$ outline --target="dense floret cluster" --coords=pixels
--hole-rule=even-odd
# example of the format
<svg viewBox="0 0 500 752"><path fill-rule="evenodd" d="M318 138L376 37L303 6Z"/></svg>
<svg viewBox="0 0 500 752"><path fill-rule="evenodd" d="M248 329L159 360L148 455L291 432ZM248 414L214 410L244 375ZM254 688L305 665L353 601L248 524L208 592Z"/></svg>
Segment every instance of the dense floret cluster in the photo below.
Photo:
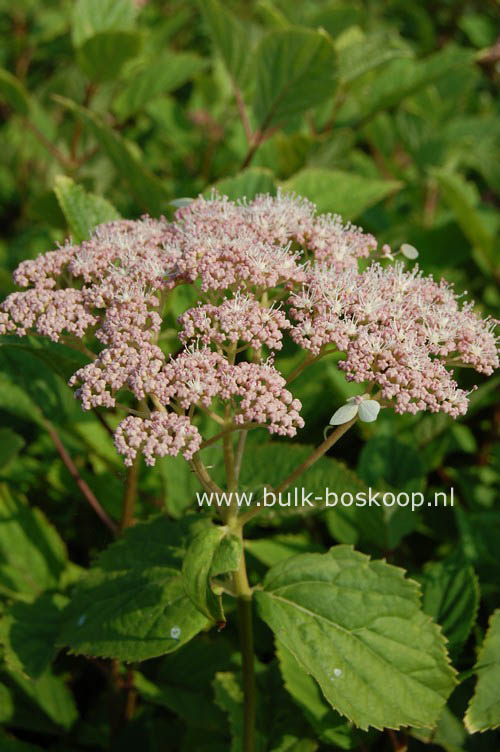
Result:
<svg viewBox="0 0 500 752"><path fill-rule="evenodd" d="M84 346L93 359L69 380L84 408L118 407L118 393L126 389L137 401L116 430L115 443L129 465L140 450L151 465L157 457L181 453L189 460L203 443L196 424L197 412L205 412L223 426L264 425L271 433L292 436L304 425L300 405L271 359L287 335L314 360L336 350L344 355L339 365L348 380L363 383L373 399L399 412L440 411L456 417L467 411L468 396L453 379L453 368L462 364L488 375L499 365L493 319L480 320L470 303L461 304L451 285L393 261L393 251L386 245L378 252L375 238L334 215L317 215L314 205L298 196L278 194L275 198L264 194L251 201L233 202L224 197L199 198L177 210L174 222L146 217L136 221L118 221L99 226L86 242L70 244L20 264L13 277L18 285L30 288L10 295L0 308L0 333L37 333L72 346ZM178 354L168 357L158 344L171 291L181 285L193 285L199 301L178 318ZM357 260L371 256L373 261L360 273Z"/></svg>

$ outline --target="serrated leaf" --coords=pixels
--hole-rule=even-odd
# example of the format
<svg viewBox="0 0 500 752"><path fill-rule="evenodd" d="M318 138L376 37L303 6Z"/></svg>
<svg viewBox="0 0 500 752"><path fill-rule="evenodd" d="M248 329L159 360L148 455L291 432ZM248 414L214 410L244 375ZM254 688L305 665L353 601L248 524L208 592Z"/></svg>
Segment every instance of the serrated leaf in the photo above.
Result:
<svg viewBox="0 0 500 752"><path fill-rule="evenodd" d="M354 743L352 731L345 719L329 706L321 692L320 688L314 679L304 671L293 655L280 641L276 641L276 646L279 663L285 686L288 691L305 714L319 738L323 741L344 749L351 749Z"/></svg>
<svg viewBox="0 0 500 752"><path fill-rule="evenodd" d="M260 614L306 672L312 675L333 707L364 730L370 726L396 728L407 725L433 726L454 686L454 673L449 664L440 630L420 609L418 585L404 577L404 571L382 561L374 561L346 546L337 546L325 554L303 554L274 566L265 577L263 590L254 592Z"/></svg>
<svg viewBox="0 0 500 752"><path fill-rule="evenodd" d="M257 194L266 193L275 195L277 189L273 174L267 169L255 167L246 169L234 176L221 179L213 186L221 195L225 195L232 200L246 198L251 201ZM209 193L211 188L204 192Z"/></svg>
<svg viewBox="0 0 500 752"><path fill-rule="evenodd" d="M106 125L98 114L80 106L70 99L53 95L59 103L74 114L92 133L104 153L111 161L119 173L125 178L132 192L143 207L152 213L159 214L165 209L170 195L159 179L144 165L138 149L111 128Z"/></svg>
<svg viewBox="0 0 500 752"><path fill-rule="evenodd" d="M188 52L177 53L164 52L159 59L149 60L139 70L128 77L125 85L115 101L114 108L121 119L125 119L137 113L159 96L175 90L190 80L206 67L207 61L195 54Z"/></svg>
<svg viewBox="0 0 500 752"><path fill-rule="evenodd" d="M0 69L0 99L3 99L15 111L24 116L28 115L31 107L30 95L18 78L5 69Z"/></svg>
<svg viewBox="0 0 500 752"><path fill-rule="evenodd" d="M211 586L211 577L235 571L238 567L241 558L242 546L241 539L234 535L230 534L227 528L209 523L199 529L188 547L183 563L182 571L186 592L200 612L215 622L225 622L220 596L215 595Z"/></svg>
<svg viewBox="0 0 500 752"><path fill-rule="evenodd" d="M80 67L92 81L98 82L113 81L119 76L125 63L139 53L141 46L141 37L137 32L133 31L116 30L97 33L86 40L77 50L77 60Z"/></svg>
<svg viewBox="0 0 500 752"><path fill-rule="evenodd" d="M59 204L68 224L74 240L76 244L88 238L92 230L99 224L116 220L122 217L111 203L102 197L88 192L81 186L76 184L71 178L61 175L56 177L54 190Z"/></svg>
<svg viewBox="0 0 500 752"><path fill-rule="evenodd" d="M426 566L422 575L419 579L422 586L422 609L442 626L443 631L449 642L449 649L452 654L456 654L465 642L475 621L479 604L479 583L472 567L458 556L453 556L441 562L435 562Z"/></svg>
<svg viewBox="0 0 500 752"><path fill-rule="evenodd" d="M497 609L491 616L488 629L474 669L478 677L474 695L469 704L464 720L467 729L472 733L485 731L489 729L494 729L500 726L500 609Z"/></svg>
<svg viewBox="0 0 500 752"><path fill-rule="evenodd" d="M354 219L367 209L402 188L402 183L392 180L381 180L338 170L308 167L301 170L283 184L283 188L288 191L293 191L308 198L316 204L319 212L330 212L337 213L347 219Z"/></svg>
<svg viewBox="0 0 500 752"><path fill-rule="evenodd" d="M11 494L5 485L0 485L0 591L13 598L24 600L30 600L38 595L44 590L58 587L67 565L67 555L65 547L57 532L49 523L41 511L28 505L20 498Z"/></svg>
<svg viewBox="0 0 500 752"><path fill-rule="evenodd" d="M274 125L282 123L333 96L337 87L336 53L331 42L325 33L304 29L273 30L262 37L257 48L256 86L253 103L253 107L258 127L264 130Z"/></svg>
<svg viewBox="0 0 500 752"><path fill-rule="evenodd" d="M235 16L217 0L201 0L200 5L208 30L217 50L221 56L228 71L235 82L242 83L245 79L251 58L250 47L247 30Z"/></svg>
<svg viewBox="0 0 500 752"><path fill-rule="evenodd" d="M65 596L55 593L43 593L31 603L17 602L8 608L0 623L0 639L4 647L4 659L11 670L19 672L33 678L38 678L44 673L57 651L56 644L61 624L61 613L68 600Z"/></svg>
<svg viewBox="0 0 500 752"><path fill-rule="evenodd" d="M138 524L126 532L122 539L105 550L88 574L77 586L66 612L60 644L69 646L73 652L132 661L142 660L171 652L190 640L207 625L207 620L193 604L185 592L181 569L181 565L192 519L174 524L163 517L157 517L149 522Z"/></svg>

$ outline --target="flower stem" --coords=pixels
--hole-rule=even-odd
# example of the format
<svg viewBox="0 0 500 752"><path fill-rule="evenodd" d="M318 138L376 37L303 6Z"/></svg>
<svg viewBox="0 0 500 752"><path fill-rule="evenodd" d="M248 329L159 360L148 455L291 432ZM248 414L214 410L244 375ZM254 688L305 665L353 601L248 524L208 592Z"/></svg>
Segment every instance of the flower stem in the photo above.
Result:
<svg viewBox="0 0 500 752"><path fill-rule="evenodd" d="M252 610L252 592L247 579L244 550L243 550L238 570L233 575L233 581L234 589L237 599L240 644L242 656L242 667L244 702L244 723L242 752L255 752L256 689L254 659L254 648Z"/></svg>
<svg viewBox="0 0 500 752"><path fill-rule="evenodd" d="M132 465L128 469L126 477L123 501L122 516L119 528L121 533L131 525L134 518L135 506L137 495L138 480L140 471L141 455L138 451Z"/></svg>

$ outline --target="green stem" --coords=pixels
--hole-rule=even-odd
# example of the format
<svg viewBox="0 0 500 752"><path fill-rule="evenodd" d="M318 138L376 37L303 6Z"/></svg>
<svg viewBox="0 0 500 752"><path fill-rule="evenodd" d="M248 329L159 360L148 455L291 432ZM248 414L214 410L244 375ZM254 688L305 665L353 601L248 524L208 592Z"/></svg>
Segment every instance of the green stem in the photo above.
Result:
<svg viewBox="0 0 500 752"><path fill-rule="evenodd" d="M242 752L255 752L256 687L255 677L252 609L252 591L249 585L246 570L244 551L243 550L239 568L233 575L233 584L237 599L240 644L242 655L242 667L244 702L244 724Z"/></svg>
<svg viewBox="0 0 500 752"><path fill-rule="evenodd" d="M133 523L137 495L138 481L140 471L141 455L138 451L132 465L128 469L126 477L123 501L122 516L119 527L120 532L122 532Z"/></svg>

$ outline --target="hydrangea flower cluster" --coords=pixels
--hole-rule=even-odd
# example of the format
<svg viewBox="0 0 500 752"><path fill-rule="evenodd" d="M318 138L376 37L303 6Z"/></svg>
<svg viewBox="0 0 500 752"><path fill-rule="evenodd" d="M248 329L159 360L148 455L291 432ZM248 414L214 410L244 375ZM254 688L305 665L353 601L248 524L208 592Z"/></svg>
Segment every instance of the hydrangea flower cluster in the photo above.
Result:
<svg viewBox="0 0 500 752"><path fill-rule="evenodd" d="M400 412L441 411L456 417L466 412L469 397L454 381L453 368L462 364L488 375L499 365L493 320L477 318L471 303L462 304L450 284L423 275L416 266L408 271L386 244L378 252L375 238L334 215L318 215L315 206L305 199L280 193L238 202L214 194L208 199L201 197L178 209L173 222L145 216L136 221L118 221L98 226L90 238L78 245L69 244L20 264L13 276L18 285L29 289L11 294L0 307L0 333L36 333L84 350L93 358L69 380L85 410L100 407L129 410L114 434L117 448L129 466L140 450L150 465L159 457L181 453L190 460L203 445L196 418L203 412L222 426L223 432L261 425L271 433L292 436L304 425L300 405L272 360L287 337L306 352L306 363L337 350L345 357L338 363L348 380L365 384L366 394L343 412L373 420L377 404ZM169 297L179 285L193 285L199 301L180 316L175 356L167 356L159 343ZM412 260L417 251L405 245L401 254ZM361 272L357 261L372 256L372 262Z"/></svg>

